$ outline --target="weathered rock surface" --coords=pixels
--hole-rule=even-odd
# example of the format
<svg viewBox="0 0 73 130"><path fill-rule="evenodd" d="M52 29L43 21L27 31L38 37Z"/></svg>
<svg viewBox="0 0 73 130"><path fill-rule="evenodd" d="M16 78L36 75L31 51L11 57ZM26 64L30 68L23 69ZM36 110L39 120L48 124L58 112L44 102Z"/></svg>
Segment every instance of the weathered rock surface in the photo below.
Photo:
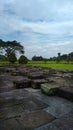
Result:
<svg viewBox="0 0 73 130"><path fill-rule="evenodd" d="M66 87L62 87L58 89L58 91L57 95L70 100L73 101L73 86L68 87L64 86Z"/></svg>
<svg viewBox="0 0 73 130"><path fill-rule="evenodd" d="M36 89L41 88L41 84L49 82L47 80L43 79L35 79L37 80L33 80L32 83L32 88L38 88Z"/></svg>
<svg viewBox="0 0 73 130"><path fill-rule="evenodd" d="M31 80L27 78L23 78L25 79L18 79L14 81L13 81L15 89L16 88L27 88L31 87Z"/></svg>
<svg viewBox="0 0 73 130"><path fill-rule="evenodd" d="M32 129L39 130L68 130L73 130L73 71L62 70L58 70L54 69L37 67L21 66L8 66L4 67L0 67L0 130L34 130ZM44 95L41 91L42 90L46 94L50 96L48 96ZM37 88L38 89L33 89L33 88Z"/></svg>
<svg viewBox="0 0 73 130"><path fill-rule="evenodd" d="M41 91L47 95L56 95L57 91L58 93L58 89L60 86L59 85L53 82L52 84L52 82L50 83L41 84Z"/></svg>

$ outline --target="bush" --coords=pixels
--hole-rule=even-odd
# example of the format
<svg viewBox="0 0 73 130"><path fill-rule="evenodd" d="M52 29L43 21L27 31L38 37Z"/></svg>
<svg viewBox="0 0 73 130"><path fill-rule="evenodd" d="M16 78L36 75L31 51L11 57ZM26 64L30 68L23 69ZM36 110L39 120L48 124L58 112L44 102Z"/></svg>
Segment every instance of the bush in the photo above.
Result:
<svg viewBox="0 0 73 130"><path fill-rule="evenodd" d="M15 63L17 59L15 53L11 52L13 53L10 53L9 57L9 61L12 63Z"/></svg>
<svg viewBox="0 0 73 130"><path fill-rule="evenodd" d="M28 60L27 57L26 57L23 55L21 55L19 59L19 63L22 64L27 64Z"/></svg>
<svg viewBox="0 0 73 130"><path fill-rule="evenodd" d="M6 56L2 55L0 55L0 61L7 61L8 59Z"/></svg>

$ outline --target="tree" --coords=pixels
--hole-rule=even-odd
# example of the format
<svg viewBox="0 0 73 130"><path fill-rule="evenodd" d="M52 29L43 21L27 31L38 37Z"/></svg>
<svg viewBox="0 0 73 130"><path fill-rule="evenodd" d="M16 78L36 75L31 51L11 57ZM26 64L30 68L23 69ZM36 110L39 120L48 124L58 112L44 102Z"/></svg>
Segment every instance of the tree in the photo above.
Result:
<svg viewBox="0 0 73 130"><path fill-rule="evenodd" d="M56 60L57 60L57 63L59 63L61 59L61 53L59 51L58 56Z"/></svg>
<svg viewBox="0 0 73 130"><path fill-rule="evenodd" d="M73 61L73 52L69 53L68 57L69 55L69 60L72 61Z"/></svg>
<svg viewBox="0 0 73 130"><path fill-rule="evenodd" d="M60 56L61 60L65 60L66 61L68 57L68 55L66 54L64 54Z"/></svg>
<svg viewBox="0 0 73 130"><path fill-rule="evenodd" d="M1 52L5 51L5 54L8 58L11 52L12 54L12 52L16 54L18 52L22 54L24 54L24 47L18 42L16 40L12 41L6 41L6 42L0 39L0 48Z"/></svg>
<svg viewBox="0 0 73 130"><path fill-rule="evenodd" d="M22 64L27 64L28 60L27 57L26 57L23 55L21 55L19 59L19 63Z"/></svg>
<svg viewBox="0 0 73 130"><path fill-rule="evenodd" d="M14 64L17 59L15 53L11 52L8 58L10 62Z"/></svg>
<svg viewBox="0 0 73 130"><path fill-rule="evenodd" d="M62 56L61 55L60 51L58 54L58 57Z"/></svg>
<svg viewBox="0 0 73 130"><path fill-rule="evenodd" d="M0 41L0 53L1 55L4 49L4 45L5 45L3 40L1 38Z"/></svg>

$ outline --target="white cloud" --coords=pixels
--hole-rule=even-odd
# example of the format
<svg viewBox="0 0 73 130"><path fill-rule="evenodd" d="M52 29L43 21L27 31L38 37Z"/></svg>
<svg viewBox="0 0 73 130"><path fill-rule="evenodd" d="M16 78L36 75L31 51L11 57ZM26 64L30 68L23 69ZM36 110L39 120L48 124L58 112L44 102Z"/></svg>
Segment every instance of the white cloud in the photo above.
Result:
<svg viewBox="0 0 73 130"><path fill-rule="evenodd" d="M44 46L40 45L39 46L37 45L32 44L30 47L29 44L25 45L26 51L26 55L29 55L27 56L31 58L33 55L33 54L39 56L43 55L41 56L49 58L51 56L56 56L58 52L62 52L62 54L66 52L69 53L71 48L69 48L70 44L72 44L72 43L68 41L69 42L57 43L49 43L42 45ZM29 53L28 54L28 52L29 52Z"/></svg>
<svg viewBox="0 0 73 130"><path fill-rule="evenodd" d="M26 0L28 1L22 0L0 0L0 37L7 38L5 39L9 38L9 40L15 38L15 34L17 34L16 40L22 41L22 42L25 47L26 54L30 57L34 55L35 54L46 56L49 57L47 56L53 55L57 53L57 51L60 51L65 52L63 51L69 52L67 51L72 51L73 45L73 4L73 0L60 0L62 1L56 0L36 0L38 1L30 0Z"/></svg>
<svg viewBox="0 0 73 130"><path fill-rule="evenodd" d="M63 42L59 43L61 42L57 43L51 43L50 46L55 46L53 47L58 46L63 46L70 45L70 42L66 41L68 42Z"/></svg>

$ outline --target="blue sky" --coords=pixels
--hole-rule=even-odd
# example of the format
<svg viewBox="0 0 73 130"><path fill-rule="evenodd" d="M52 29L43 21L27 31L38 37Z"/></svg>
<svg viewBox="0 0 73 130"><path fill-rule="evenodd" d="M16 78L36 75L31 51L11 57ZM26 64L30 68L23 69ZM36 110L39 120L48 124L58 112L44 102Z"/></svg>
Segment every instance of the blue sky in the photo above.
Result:
<svg viewBox="0 0 73 130"><path fill-rule="evenodd" d="M15 40L15 39L20 42L24 46L25 50L25 55L29 58L30 58L35 55L40 56L40 55L48 58L53 56L57 56L57 53L60 52L63 54L65 54L73 51L73 0L0 0L0 38L4 40Z"/></svg>

